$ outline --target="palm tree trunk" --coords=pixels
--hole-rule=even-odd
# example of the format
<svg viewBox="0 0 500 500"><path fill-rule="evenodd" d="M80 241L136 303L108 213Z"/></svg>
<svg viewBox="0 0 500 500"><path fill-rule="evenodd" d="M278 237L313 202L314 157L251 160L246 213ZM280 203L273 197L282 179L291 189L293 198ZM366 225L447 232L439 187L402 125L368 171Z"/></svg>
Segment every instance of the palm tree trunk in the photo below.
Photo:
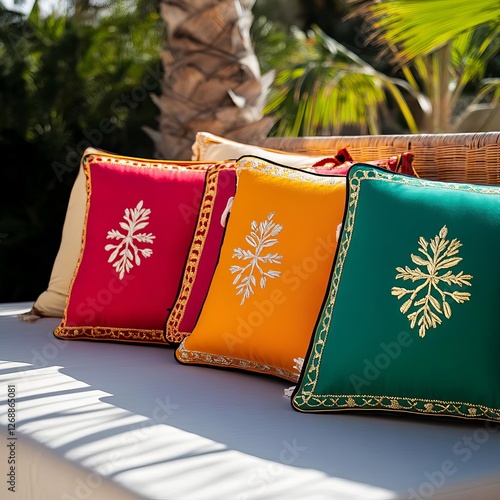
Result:
<svg viewBox="0 0 500 500"><path fill-rule="evenodd" d="M429 65L429 86L427 91L432 105L432 113L430 117L430 125L423 127L425 131L431 133L445 133L451 131L451 106L452 90L450 87L451 82L450 65L450 45L447 44L425 58Z"/></svg>
<svg viewBox="0 0 500 500"><path fill-rule="evenodd" d="M440 99L439 120L435 132L440 133L445 133L451 130L452 113L451 104L452 97L451 80L450 67L451 69L451 43L448 43L437 50L438 63L440 68L439 93Z"/></svg>
<svg viewBox="0 0 500 500"><path fill-rule="evenodd" d="M167 28L167 41L162 51L164 73L161 98L153 98L161 111L159 132L148 130L156 145L157 153L160 157L175 159L189 159L192 153L191 148L198 131L205 131L243 142L258 142L266 137L275 120L262 114L266 95L274 76L269 73L261 77L259 65L250 39L250 28L253 17L251 11L256 0L161 0L161 14Z"/></svg>

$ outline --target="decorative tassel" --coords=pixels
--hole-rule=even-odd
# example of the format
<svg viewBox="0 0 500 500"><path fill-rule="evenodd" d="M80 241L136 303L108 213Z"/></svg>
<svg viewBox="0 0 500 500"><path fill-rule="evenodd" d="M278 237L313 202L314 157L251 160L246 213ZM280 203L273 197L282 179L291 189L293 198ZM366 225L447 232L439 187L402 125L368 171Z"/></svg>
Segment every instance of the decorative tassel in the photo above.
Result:
<svg viewBox="0 0 500 500"><path fill-rule="evenodd" d="M221 216L220 223L222 227L225 227L227 222L228 217L233 205L234 199L234 197L230 197L227 202L226 206Z"/></svg>

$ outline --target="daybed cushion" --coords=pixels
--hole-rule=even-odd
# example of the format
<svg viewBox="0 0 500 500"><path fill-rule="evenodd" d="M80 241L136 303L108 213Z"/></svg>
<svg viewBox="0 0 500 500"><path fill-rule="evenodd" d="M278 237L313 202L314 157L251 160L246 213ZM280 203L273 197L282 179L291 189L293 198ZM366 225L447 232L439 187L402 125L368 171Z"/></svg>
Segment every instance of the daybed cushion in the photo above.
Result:
<svg viewBox="0 0 500 500"><path fill-rule="evenodd" d="M51 335L59 320L47 317L28 325L15 317L32 304L0 304L0 435L3 445L3 473L7 475L12 442L9 428L8 399L15 398L15 493L7 492L9 476L5 475L2 497L18 500L142 500L146 499L219 500L278 500L289 499L396 500L433 497L442 500L497 500L500 496L500 432L493 422L441 422L379 416L299 414L291 409L289 400L281 395L289 383L274 377L179 365L168 350L153 346L118 343L66 342Z"/></svg>

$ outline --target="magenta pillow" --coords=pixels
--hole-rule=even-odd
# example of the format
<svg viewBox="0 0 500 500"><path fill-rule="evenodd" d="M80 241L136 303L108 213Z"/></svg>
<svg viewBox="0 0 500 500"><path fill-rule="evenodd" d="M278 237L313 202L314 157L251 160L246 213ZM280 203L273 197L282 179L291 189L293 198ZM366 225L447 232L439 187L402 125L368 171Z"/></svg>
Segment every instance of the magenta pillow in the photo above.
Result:
<svg viewBox="0 0 500 500"><path fill-rule="evenodd" d="M58 338L106 340L152 343L165 343L163 332L166 317L176 298L196 224L207 171L212 164L188 162L158 162L101 154L91 154L84 159L84 170L86 175L87 203L80 258L70 288L66 307L62 321L53 334Z"/></svg>
<svg viewBox="0 0 500 500"><path fill-rule="evenodd" d="M231 201L236 189L236 176L233 163L211 167L208 172L196 228L188 256L180 290L174 305L165 324L165 338L168 343L178 344L188 335L192 332L202 308L214 273L222 243L226 221L229 211Z"/></svg>

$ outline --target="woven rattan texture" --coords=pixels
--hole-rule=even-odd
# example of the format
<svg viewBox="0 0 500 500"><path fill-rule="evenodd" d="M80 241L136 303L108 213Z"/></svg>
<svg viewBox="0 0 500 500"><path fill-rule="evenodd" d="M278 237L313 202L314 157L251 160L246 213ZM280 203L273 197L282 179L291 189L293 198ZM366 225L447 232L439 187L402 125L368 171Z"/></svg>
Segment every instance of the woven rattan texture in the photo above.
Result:
<svg viewBox="0 0 500 500"><path fill-rule="evenodd" d="M486 132L483 133L435 134L360 136L347 136L284 138L267 138L262 145L269 148L304 154L327 156L334 154L340 149L346 147L354 159L359 162L389 157L394 154L410 151L415 155L413 165L419 176L426 179L453 182L462 182L478 184L500 185L500 132Z"/></svg>

